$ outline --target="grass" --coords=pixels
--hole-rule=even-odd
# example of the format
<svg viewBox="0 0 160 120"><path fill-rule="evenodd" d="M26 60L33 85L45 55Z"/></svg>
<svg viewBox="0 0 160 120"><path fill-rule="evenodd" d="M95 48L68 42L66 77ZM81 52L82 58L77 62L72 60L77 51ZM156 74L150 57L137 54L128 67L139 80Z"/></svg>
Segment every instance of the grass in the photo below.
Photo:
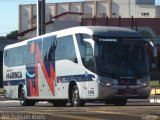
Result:
<svg viewBox="0 0 160 120"><path fill-rule="evenodd" d="M2 88L0 88L0 94L3 94L4 89Z"/></svg>
<svg viewBox="0 0 160 120"><path fill-rule="evenodd" d="M160 87L159 81L150 81L151 88L152 87L157 87L155 86Z"/></svg>

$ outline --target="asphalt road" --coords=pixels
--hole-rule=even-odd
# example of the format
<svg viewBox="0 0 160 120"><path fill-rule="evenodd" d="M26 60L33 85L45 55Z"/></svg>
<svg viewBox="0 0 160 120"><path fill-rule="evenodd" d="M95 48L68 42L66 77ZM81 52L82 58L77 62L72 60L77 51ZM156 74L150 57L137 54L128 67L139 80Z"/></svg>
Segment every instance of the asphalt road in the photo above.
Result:
<svg viewBox="0 0 160 120"><path fill-rule="evenodd" d="M0 96L1 101L0 102L0 119L5 120L160 120L160 104L150 104L149 102L145 102L131 101L126 105L128 106L117 106L111 105L105 106L103 102L89 103L87 103L85 107L75 107L77 108L71 107L68 103L67 107L53 107L52 104L48 103L37 103L35 106L31 107L22 107L20 106L18 101L12 100L14 101L10 101L3 99L2 100Z"/></svg>

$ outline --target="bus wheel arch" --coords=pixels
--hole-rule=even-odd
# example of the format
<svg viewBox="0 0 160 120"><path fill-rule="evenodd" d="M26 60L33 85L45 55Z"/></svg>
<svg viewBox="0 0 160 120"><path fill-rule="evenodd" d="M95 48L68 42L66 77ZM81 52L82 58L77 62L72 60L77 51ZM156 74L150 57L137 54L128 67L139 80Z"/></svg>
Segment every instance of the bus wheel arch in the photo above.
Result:
<svg viewBox="0 0 160 120"><path fill-rule="evenodd" d="M26 92L23 85L21 83L18 88L18 98L20 102L20 105L23 106L34 106L36 102L37 101L29 100L26 98Z"/></svg>
<svg viewBox="0 0 160 120"><path fill-rule="evenodd" d="M68 89L69 100L73 99L72 98L72 94L73 88L76 84L77 85L75 81L71 81L69 84L69 91Z"/></svg>
<svg viewBox="0 0 160 120"><path fill-rule="evenodd" d="M24 87L23 84L19 84L18 89L18 100L20 97L20 93L22 88Z"/></svg>
<svg viewBox="0 0 160 120"><path fill-rule="evenodd" d="M26 106L27 104L26 93L24 89L24 86L22 85L20 85L18 89L18 95L20 96L18 96L20 103L21 106Z"/></svg>
<svg viewBox="0 0 160 120"><path fill-rule="evenodd" d="M70 82L69 91L69 98L71 101L71 106L73 107L84 106L85 104L85 100L82 100L79 95L79 89L77 84L75 83L77 82L72 82L71 84Z"/></svg>

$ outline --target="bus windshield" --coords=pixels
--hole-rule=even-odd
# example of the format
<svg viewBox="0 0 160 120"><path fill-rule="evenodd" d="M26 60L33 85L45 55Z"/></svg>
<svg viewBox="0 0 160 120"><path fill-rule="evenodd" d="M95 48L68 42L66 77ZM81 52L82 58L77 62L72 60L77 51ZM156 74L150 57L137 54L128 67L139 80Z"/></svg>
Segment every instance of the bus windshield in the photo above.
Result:
<svg viewBox="0 0 160 120"><path fill-rule="evenodd" d="M97 52L96 59L97 73L102 76L106 76L119 77L139 77L145 74L149 71L147 55L145 47L145 43L141 40L140 39L142 38L126 38L120 37L116 38L100 37L96 38L95 42L96 44Z"/></svg>

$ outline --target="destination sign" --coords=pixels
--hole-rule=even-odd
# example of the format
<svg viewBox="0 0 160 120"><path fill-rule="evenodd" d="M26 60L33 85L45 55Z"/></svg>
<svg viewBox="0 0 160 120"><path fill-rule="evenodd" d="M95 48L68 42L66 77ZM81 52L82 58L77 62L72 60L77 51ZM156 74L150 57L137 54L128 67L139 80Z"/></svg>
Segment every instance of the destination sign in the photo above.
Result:
<svg viewBox="0 0 160 120"><path fill-rule="evenodd" d="M117 42L117 39L99 39L100 42Z"/></svg>
<svg viewBox="0 0 160 120"><path fill-rule="evenodd" d="M17 79L22 78L22 71L19 71L7 70L6 75L6 79Z"/></svg>

